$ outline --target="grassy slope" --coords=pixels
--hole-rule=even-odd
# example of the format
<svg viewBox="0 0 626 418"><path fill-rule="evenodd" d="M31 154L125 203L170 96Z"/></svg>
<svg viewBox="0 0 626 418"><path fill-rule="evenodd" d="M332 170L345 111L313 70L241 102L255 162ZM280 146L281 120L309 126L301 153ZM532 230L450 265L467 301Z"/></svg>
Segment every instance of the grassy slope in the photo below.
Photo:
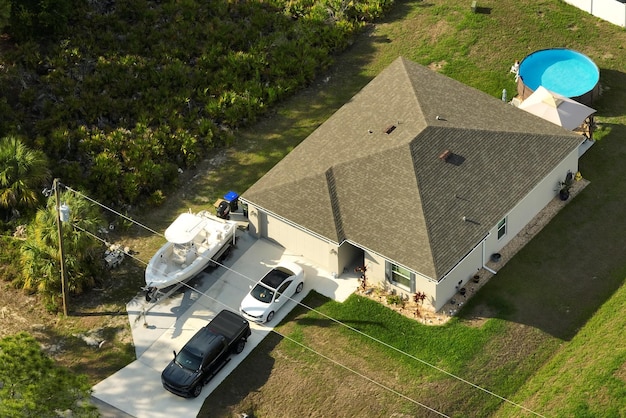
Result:
<svg viewBox="0 0 626 418"><path fill-rule="evenodd" d="M363 318L358 327L470 381L506 397L518 395L521 402L545 415L569 416L543 381L550 379L556 387L571 387L571 374L578 375L581 365L562 361L562 356L578 358L590 370L605 370L614 376L608 390L601 379L585 379L584 391L571 390L568 401L580 406L590 394L598 394L590 411L623 407L624 347L612 343L623 328L617 322L612 336L592 314L607 300L608 311L623 317L624 289L610 297L623 282L625 221L620 217L626 196L625 173L619 162L624 156L625 94L626 79L621 69L626 68L625 31L557 1L485 1L481 6L490 8L490 14L469 15L469 5L462 1L431 2L400 1L388 17L360 39L351 50L339 58L327 81L302 92L254 130L240 134L233 158L243 162L242 190L314 129L398 55L420 62L497 97L505 87L512 94L516 89L508 69L511 63L540 48L567 46L589 55L602 69L603 98L593 105L599 109L599 143L581 160L581 171L593 183L578 197L468 305L458 320L442 328L425 327L397 318L373 321L369 308L327 303L320 308L347 320ZM261 416L292 416L313 411L324 416L348 416L368 410L370 416L387 416L396 412L430 416L426 409L404 400L310 354L275 336L217 390L206 402L215 414L247 410ZM331 325L313 315L297 313L279 331L346 363L420 401L447 414L462 416L486 416L502 408L501 416L519 415L521 408L506 406L497 398L385 350L380 353L376 344ZM470 328L468 319L481 310L494 315L482 328ZM299 404L281 412L276 409L287 394L299 395ZM250 386L241 382L257 372L261 377ZM614 353L603 353L603 345L614 348ZM610 369L603 367L606 358L612 358ZM538 399L526 399L535 392ZM298 375L296 380L285 368ZM214 408L218 402L224 409Z"/></svg>
<svg viewBox="0 0 626 418"><path fill-rule="evenodd" d="M626 339L623 334L626 327L626 287L622 286L609 301L605 303L602 307L575 336L572 341L565 344L518 392L515 397L517 401L536 411L541 411L549 416L570 417L592 416L615 417L626 417ZM504 406L496 416L509 417L514 413L509 406ZM626 279L626 269L619 272L622 280Z"/></svg>

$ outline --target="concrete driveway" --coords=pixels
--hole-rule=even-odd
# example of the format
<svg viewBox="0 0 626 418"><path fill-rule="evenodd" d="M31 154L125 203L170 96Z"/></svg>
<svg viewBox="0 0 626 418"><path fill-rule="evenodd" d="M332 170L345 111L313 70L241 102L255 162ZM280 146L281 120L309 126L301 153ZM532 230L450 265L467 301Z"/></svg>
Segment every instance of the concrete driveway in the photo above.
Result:
<svg viewBox="0 0 626 418"><path fill-rule="evenodd" d="M288 313L312 289L333 299L343 302L358 286L358 277L332 278L331 274L318 268L298 255L285 253L285 249L264 240L257 240L246 232L238 231L237 244L224 264L229 268L219 267L206 271L187 283L195 289L184 287L167 299L155 304L145 302L143 296L138 296L126 305L136 352L137 360L93 387L93 397L104 416L164 417L179 416L189 417L197 415L205 399L222 381ZM178 351L193 335L222 309L227 309L237 312L240 302L252 285L266 272L282 260L294 261L304 267L307 279L303 291L285 304L268 325L251 324L253 332L242 354L231 356L231 360L204 388L201 395L194 399L181 398L163 389L159 375L173 356L172 350Z"/></svg>

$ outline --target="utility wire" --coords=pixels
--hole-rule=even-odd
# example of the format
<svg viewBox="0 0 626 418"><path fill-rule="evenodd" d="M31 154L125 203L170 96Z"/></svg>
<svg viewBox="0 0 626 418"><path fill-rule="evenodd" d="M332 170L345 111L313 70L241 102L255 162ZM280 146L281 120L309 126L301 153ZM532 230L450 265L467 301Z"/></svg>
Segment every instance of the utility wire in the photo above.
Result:
<svg viewBox="0 0 626 418"><path fill-rule="evenodd" d="M107 206L98 202L95 200L73 189L66 185L59 183L68 190L73 192L78 195L104 208L125 219L159 236L164 237L164 235L138 222Z"/></svg>
<svg viewBox="0 0 626 418"><path fill-rule="evenodd" d="M449 417L449 416L431 407L411 398L404 394L384 384L369 377L358 371L351 368L300 342L295 340L288 336L279 332L272 328L271 331L283 338L292 342L307 350L344 369L378 386L383 389L388 391L406 400L432 412L444 417ZM193 288L186 283L183 284L196 292L232 310L237 310L210 296ZM300 303L290 298L289 299L299 304ZM210 307L204 306L204 307L208 308Z"/></svg>
<svg viewBox="0 0 626 418"><path fill-rule="evenodd" d="M371 378L331 358L316 350L297 341L286 335L279 332L272 328L272 331L281 337L288 340L317 355L374 384L421 407L444 417L449 417L449 416L431 407L411 398L406 395ZM237 311L238 310L210 296L206 293L198 290L194 288L186 282L180 282L180 284L205 297L231 310ZM73 223L73 226L108 246L110 243L103 239ZM213 261L217 264L227 269L232 272L239 274L254 283L253 279L241 274L218 262ZM125 254L145 265L148 264L144 261L139 259L125 252ZM302 306L307 306L285 295L284 296ZM204 307L208 309L211 307L202 305L201 301L197 301ZM306 307L309 309L314 309Z"/></svg>
<svg viewBox="0 0 626 418"><path fill-rule="evenodd" d="M543 415L498 394L490 390L478 385L415 356L391 345L375 337L369 335L349 325L344 323L292 298L287 296L288 299L305 308L355 332L380 344L410 358L438 371L450 377L486 393L525 411L540 417L545 418ZM68 187L63 185L69 190L82 196L95 203L156 234L163 236L155 231L125 216ZM212 262L254 283L257 281L215 260ZM224 306L229 307L202 292L200 292L185 282L179 282L184 286L207 297L219 303ZM109 243L81 228L78 228L108 245ZM126 254L132 258L147 266L146 262L135 257L130 254ZM291 339L280 334L283 338ZM340 365L349 370L347 366Z"/></svg>
<svg viewBox="0 0 626 418"><path fill-rule="evenodd" d="M411 398L406 395L351 368L331 358L316 350L297 341L286 335L279 332L272 328L272 331L281 337L290 341L337 365L354 374L404 399L441 416L445 417L449 416L429 406ZM194 288L186 282L180 282L180 284L205 297L231 310L237 311L238 310L210 296L206 293L198 290ZM110 243L103 239L73 223L73 226L108 246ZM238 274L254 283L255 280L237 272L222 264L214 261L214 262L230 271ZM145 265L148 264L144 261L139 259L125 252L125 254ZM302 306L307 306L285 295L284 296ZM209 307L204 305L200 302L203 307L209 309Z"/></svg>
<svg viewBox="0 0 626 418"><path fill-rule="evenodd" d="M449 416L437 410L407 396L361 373L307 346L273 329L272 330L273 332L286 339L298 345L307 350L308 350L325 359L366 380L404 399L441 416L445 417L449 417Z"/></svg>
<svg viewBox="0 0 626 418"><path fill-rule="evenodd" d="M451 377L486 393L519 408L540 417L546 417L522 405L512 401L485 388L469 381L415 356L391 345L375 337L369 335L349 325L327 315L321 312L316 309L287 296L288 299L305 308L357 333L397 352ZM230 271L240 275L254 282L255 281L242 274L235 271L215 260L215 264L225 268ZM194 290L190 285L186 286Z"/></svg>

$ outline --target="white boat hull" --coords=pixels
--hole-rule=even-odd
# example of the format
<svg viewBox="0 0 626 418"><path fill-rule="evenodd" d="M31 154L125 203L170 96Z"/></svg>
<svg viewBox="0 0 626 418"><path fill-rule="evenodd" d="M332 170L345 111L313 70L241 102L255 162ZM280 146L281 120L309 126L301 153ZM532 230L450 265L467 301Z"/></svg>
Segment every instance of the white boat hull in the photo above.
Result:
<svg viewBox="0 0 626 418"><path fill-rule="evenodd" d="M145 274L145 280L147 288L152 290L165 288L189 280L195 276L220 256L226 248L234 243L237 223L221 219L205 211L194 214L182 214L166 231L167 242L156 252L149 262Z"/></svg>

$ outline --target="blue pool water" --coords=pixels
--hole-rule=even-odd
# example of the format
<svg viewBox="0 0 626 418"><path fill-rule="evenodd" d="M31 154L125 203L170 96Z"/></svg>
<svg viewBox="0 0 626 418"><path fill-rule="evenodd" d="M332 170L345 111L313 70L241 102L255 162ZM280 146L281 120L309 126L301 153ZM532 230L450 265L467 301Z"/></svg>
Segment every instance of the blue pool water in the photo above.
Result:
<svg viewBox="0 0 626 418"><path fill-rule="evenodd" d="M527 56L520 62L519 75L522 81L526 86L534 91L540 86L566 97L571 98L581 96L594 89L599 81L599 70L595 63L585 55L573 50L560 48L537 51Z"/></svg>

